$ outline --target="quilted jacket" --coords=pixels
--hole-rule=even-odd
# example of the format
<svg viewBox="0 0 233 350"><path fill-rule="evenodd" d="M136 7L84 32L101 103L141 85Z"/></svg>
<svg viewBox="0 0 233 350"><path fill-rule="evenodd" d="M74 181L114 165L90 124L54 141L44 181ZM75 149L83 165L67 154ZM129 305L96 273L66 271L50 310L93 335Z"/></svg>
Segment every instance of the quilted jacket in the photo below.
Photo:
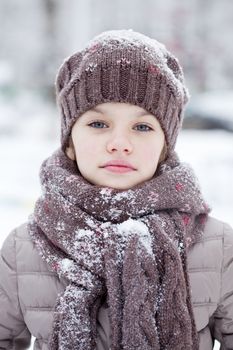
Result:
<svg viewBox="0 0 233 350"><path fill-rule="evenodd" d="M35 350L48 350L47 342L51 331L53 315L53 309L58 293L63 291L67 283L65 279L61 279L54 273L49 270L45 262L41 259L28 234L26 223L11 232L3 244L0 254L0 349L26 349L30 344L32 334ZM221 342L221 350L233 350L233 231L229 225L210 217L207 222L202 239L193 246L188 253L188 269L190 278L193 306L196 324L200 340L199 350L208 350L213 349L214 338ZM97 350L111 349L111 338L108 311L108 307L105 302L99 310L97 323L98 327Z"/></svg>

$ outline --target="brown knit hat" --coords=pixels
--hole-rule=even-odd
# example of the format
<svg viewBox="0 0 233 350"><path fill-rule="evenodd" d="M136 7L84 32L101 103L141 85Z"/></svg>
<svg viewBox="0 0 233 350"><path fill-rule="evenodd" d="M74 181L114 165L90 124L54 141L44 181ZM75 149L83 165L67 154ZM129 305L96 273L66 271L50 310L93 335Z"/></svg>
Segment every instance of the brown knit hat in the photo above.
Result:
<svg viewBox="0 0 233 350"><path fill-rule="evenodd" d="M183 72L176 58L159 42L146 36L131 30L114 30L101 33L89 42L84 49L67 58L59 69L56 81L57 102L61 110L61 140L63 151L66 148L73 124L81 114L98 104L112 101L129 103L141 107L157 117L165 134L168 151L174 149L176 139L182 123L184 106L188 100L188 92L184 84Z"/></svg>

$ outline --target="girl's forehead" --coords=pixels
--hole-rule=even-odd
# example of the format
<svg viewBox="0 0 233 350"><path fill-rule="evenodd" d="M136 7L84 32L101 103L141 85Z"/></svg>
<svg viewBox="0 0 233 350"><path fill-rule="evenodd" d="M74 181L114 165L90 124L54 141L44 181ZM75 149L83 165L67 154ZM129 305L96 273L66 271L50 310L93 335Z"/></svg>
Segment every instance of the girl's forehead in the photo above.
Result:
<svg viewBox="0 0 233 350"><path fill-rule="evenodd" d="M103 114L110 111L114 113L120 113L125 112L138 116L146 115L150 115L151 113L147 111L143 108L132 104L121 102L107 102L96 105L87 111L88 112L94 112L103 113Z"/></svg>
<svg viewBox="0 0 233 350"><path fill-rule="evenodd" d="M138 106L126 103L118 102L104 102L106 103L99 104L91 108L82 114L76 121L73 126L78 125L83 125L91 120L98 118L102 119L102 120L114 122L115 125L124 123L141 122L147 122L157 127L160 125L159 119L151 113L144 109Z"/></svg>

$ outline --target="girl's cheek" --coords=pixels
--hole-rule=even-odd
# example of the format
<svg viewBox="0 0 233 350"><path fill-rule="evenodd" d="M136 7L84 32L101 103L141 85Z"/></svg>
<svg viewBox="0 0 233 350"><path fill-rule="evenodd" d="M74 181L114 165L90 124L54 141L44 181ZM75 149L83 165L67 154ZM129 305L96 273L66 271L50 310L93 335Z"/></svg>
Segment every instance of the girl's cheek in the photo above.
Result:
<svg viewBox="0 0 233 350"><path fill-rule="evenodd" d="M99 145L93 142L89 142L91 143L86 144L86 146L84 146L83 145L82 150L83 155L85 153L87 156L91 157L95 157L99 155L103 152L100 148Z"/></svg>
<svg viewBox="0 0 233 350"><path fill-rule="evenodd" d="M156 145L151 145L151 146L143 148L142 146L141 151L141 156L144 157L146 158L144 159L151 159L156 157L159 152L158 149L160 148Z"/></svg>

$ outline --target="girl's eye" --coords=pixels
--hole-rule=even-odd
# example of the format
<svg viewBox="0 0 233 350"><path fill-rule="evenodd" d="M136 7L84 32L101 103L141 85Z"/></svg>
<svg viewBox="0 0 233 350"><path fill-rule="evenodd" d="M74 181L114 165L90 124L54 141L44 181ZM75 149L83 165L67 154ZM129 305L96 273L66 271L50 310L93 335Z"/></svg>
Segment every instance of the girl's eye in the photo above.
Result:
<svg viewBox="0 0 233 350"><path fill-rule="evenodd" d="M94 128L106 128L107 127L105 123L100 121L95 121L87 125Z"/></svg>
<svg viewBox="0 0 233 350"><path fill-rule="evenodd" d="M108 127L105 122L99 121L94 121L90 123L87 125L93 128L101 129L106 128ZM152 128L145 124L139 124L135 126L136 130L144 132L147 132L152 130Z"/></svg>
<svg viewBox="0 0 233 350"><path fill-rule="evenodd" d="M145 124L140 124L136 125L137 130L140 131L148 131L152 130L152 128Z"/></svg>

